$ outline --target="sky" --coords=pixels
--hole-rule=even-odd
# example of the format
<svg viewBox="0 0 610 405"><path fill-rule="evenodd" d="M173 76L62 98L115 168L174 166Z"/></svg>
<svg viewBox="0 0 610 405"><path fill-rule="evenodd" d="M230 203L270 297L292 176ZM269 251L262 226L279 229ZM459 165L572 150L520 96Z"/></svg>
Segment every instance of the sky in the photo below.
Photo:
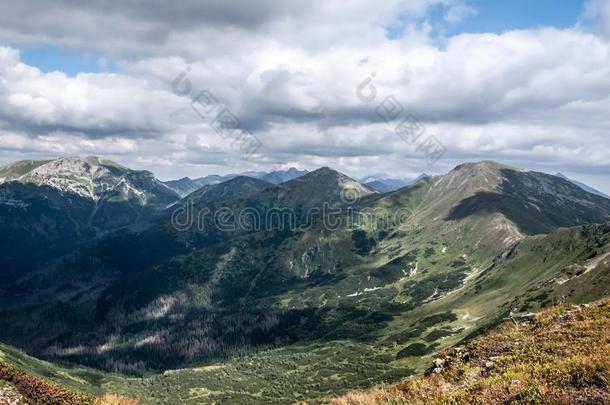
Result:
<svg viewBox="0 0 610 405"><path fill-rule="evenodd" d="M0 164L26 159L40 159L71 155L100 155L136 169L149 169L162 179L295 167L308 170L327 165L355 177L382 175L398 178L413 178L422 173L444 173L463 161L494 160L520 167L551 173L561 172L610 194L610 0L497 0L290 0L185 0L180 2L127 0L120 2L26 0L0 3Z"/></svg>

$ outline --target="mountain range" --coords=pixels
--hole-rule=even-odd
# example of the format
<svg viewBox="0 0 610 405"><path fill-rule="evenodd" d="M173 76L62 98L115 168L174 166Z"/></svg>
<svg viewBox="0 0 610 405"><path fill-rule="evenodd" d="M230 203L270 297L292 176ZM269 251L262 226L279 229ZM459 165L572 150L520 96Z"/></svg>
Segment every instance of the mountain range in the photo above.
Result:
<svg viewBox="0 0 610 405"><path fill-rule="evenodd" d="M263 403L320 402L349 390L398 380L427 368L431 354L460 343L499 323L512 313L533 311L561 301L582 302L610 295L610 199L589 192L563 178L488 161L462 164L442 176L424 176L405 186L387 192L326 167L310 172L217 178L190 191L156 180L150 173L134 171L98 158L65 158L58 161L22 162L0 169L0 221L12 230L1 244L6 262L0 275L0 340L42 359L89 369L72 375L89 391L111 390L150 404L180 398L182 403L199 403L202 394L207 400L229 403ZM8 347L6 356L36 368L43 366ZM57 369L57 377L73 371Z"/></svg>
<svg viewBox="0 0 610 405"><path fill-rule="evenodd" d="M291 168L284 170L277 170L269 172L246 172L238 174L220 175L211 175L194 179L186 177L176 180L168 181L164 183L181 196L184 197L204 186L213 185L228 181L236 177L243 176L262 180L272 184L280 184L294 179L307 173L306 169L302 171L295 168Z"/></svg>
<svg viewBox="0 0 610 405"><path fill-rule="evenodd" d="M423 174L412 180L403 180L399 179L383 178L367 177L360 180L363 184L379 192L383 193L397 190L404 187L411 185L430 177L426 174Z"/></svg>

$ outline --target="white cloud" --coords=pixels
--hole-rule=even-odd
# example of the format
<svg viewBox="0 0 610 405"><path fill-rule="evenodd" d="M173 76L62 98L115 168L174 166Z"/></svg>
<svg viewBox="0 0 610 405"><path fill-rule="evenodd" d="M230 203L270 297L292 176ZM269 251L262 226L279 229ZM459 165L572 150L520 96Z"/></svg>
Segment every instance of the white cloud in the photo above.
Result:
<svg viewBox="0 0 610 405"><path fill-rule="evenodd" d="M43 133L59 129L67 131L86 132L92 136L125 132L143 133L166 130L166 105L173 103L177 105L178 98L164 89L150 85L146 80L123 75L111 74L80 74L72 78L60 72L43 73L36 68L28 66L20 62L18 53L14 48L0 48L0 91L1 115L7 121L30 132Z"/></svg>

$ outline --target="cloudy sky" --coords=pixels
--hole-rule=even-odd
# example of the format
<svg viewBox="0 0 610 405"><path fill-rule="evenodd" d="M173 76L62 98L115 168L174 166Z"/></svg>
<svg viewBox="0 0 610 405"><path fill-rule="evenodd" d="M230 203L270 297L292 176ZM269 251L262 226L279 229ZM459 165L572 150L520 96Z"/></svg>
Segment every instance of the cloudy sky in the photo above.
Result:
<svg viewBox="0 0 610 405"><path fill-rule="evenodd" d="M180 2L128 0L122 2L30 0L0 3L0 163L65 155L101 155L132 167L153 170L161 179L250 170L268 170L293 166L310 169L327 165L355 176L378 174L410 178L422 173L441 173L464 161L491 159L551 173L561 172L610 193L610 0L500 0L185 0ZM423 142L431 140L447 152L433 164ZM396 129L406 117L418 139L401 137ZM233 118L234 128L218 127L218 116ZM244 139L261 145L244 153Z"/></svg>

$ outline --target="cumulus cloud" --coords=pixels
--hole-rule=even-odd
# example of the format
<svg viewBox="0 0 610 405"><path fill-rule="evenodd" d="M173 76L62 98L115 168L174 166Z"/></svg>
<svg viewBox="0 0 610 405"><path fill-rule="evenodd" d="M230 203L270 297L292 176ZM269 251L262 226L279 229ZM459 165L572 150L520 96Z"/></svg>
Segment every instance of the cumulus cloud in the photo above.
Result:
<svg viewBox="0 0 610 405"><path fill-rule="evenodd" d="M134 59L143 55L162 55L175 54L199 57L204 53L259 45L261 41L288 44L299 47L324 48L330 43L348 43L353 44L379 39L385 35L385 28L399 18L411 21L422 17L431 6L440 6L451 10L460 8L464 0L379 0L373 3L366 0L294 0L290 1L274 0L185 0L180 2L127 0L120 2L108 2L61 0L50 2L42 0L29 0L24 2L1 2L0 7L0 38L13 43L36 44L47 41L64 46L96 50L119 58Z"/></svg>
<svg viewBox="0 0 610 405"><path fill-rule="evenodd" d="M579 25L569 29L541 28L492 34L457 34L438 44L426 23L430 10L441 8L446 23L456 23L477 13L466 0L304 1L199 1L144 3L137 1L107 4L66 0L54 2L33 1L0 3L0 43L17 45L0 47L0 157L2 161L58 154L102 154L138 168L151 168L163 177L282 167L292 163L308 168L329 164L354 175L385 172L409 177L420 172L440 172L463 160L496 159L528 167L593 176L610 168L610 146L606 135L610 129L610 45L608 41L609 2L589 0ZM94 53L118 62L118 73L83 73L70 78L61 72L45 72L21 62L18 47L44 43ZM255 160L245 161L232 143L219 136L206 121L191 109L191 97L204 89L239 119L241 128L252 132L263 144ZM414 114L447 149L445 158L431 168L422 153L396 135L395 127L406 114ZM403 114L386 122L375 110L388 95L400 103ZM172 90L172 81L184 71L193 91L180 96ZM357 96L357 87L363 85L374 90L377 98L368 102ZM388 30L400 31L400 35L389 35ZM26 11L30 19L17 18Z"/></svg>
<svg viewBox="0 0 610 405"><path fill-rule="evenodd" d="M169 129L164 119L166 106L176 103L178 98L169 92L154 86L140 78L114 74L80 74L75 77L68 77L62 72L44 73L37 69L20 62L18 50L5 47L0 49L0 100L1 106L0 115L10 127L32 133L44 134L52 131L81 132L93 137L123 133L134 133L145 136L150 133L160 132Z"/></svg>

